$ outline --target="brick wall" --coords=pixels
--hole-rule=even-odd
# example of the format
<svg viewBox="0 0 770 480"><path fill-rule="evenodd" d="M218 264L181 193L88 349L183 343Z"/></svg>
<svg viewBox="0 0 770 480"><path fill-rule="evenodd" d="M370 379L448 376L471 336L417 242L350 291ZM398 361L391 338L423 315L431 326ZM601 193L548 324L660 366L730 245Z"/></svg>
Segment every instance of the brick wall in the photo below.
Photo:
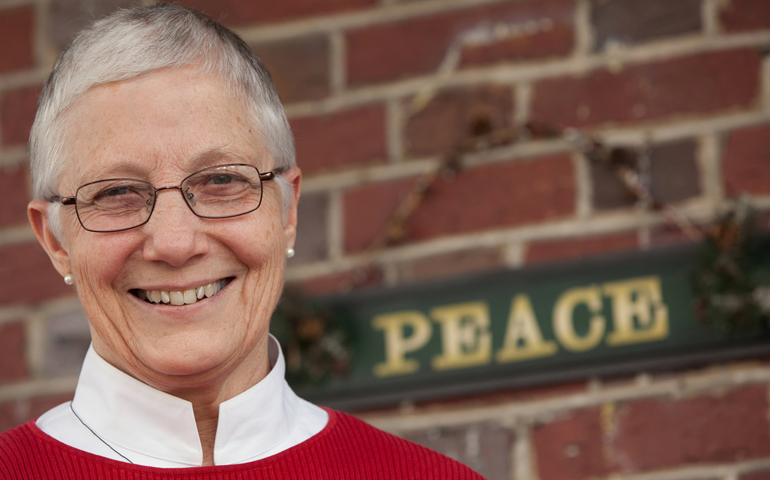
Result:
<svg viewBox="0 0 770 480"><path fill-rule="evenodd" d="M506 268L686 241L660 214L637 204L607 167L590 163L564 139L534 139L502 144L463 157L459 175L440 177L409 219L402 243L372 251L390 217L423 174L429 173L482 122L495 130L535 122L556 128L579 127L612 145L649 146L649 176L652 193L698 223L707 223L728 199L748 191L761 209L770 210L770 59L770 2L764 0L346 0L304 1L186 0L238 31L267 63L284 100L297 141L298 159L305 172L296 257L289 262L287 280L313 293L329 293L376 285L389 286L484 270ZM770 369L767 358L670 373L564 384L360 414L379 426L459 458L491 479L540 480L603 478L760 480L770 478ZM29 195L26 141L40 87L57 53L87 21L133 0L0 0L0 223L0 431L33 417L71 396L88 338L87 325L72 290L64 285L35 241L23 210Z"/></svg>

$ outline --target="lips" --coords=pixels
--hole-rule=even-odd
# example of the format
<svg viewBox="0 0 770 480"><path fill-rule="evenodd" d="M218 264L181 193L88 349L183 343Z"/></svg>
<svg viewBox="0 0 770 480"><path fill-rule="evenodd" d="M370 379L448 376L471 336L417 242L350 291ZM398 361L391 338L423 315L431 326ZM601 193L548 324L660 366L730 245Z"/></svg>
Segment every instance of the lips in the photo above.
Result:
<svg viewBox="0 0 770 480"><path fill-rule="evenodd" d="M149 290L135 289L131 291L137 297L149 303L160 304L166 304L175 306L179 306L193 304L200 300L214 296L229 283L230 279L222 279L215 282L199 286L195 288L183 291Z"/></svg>

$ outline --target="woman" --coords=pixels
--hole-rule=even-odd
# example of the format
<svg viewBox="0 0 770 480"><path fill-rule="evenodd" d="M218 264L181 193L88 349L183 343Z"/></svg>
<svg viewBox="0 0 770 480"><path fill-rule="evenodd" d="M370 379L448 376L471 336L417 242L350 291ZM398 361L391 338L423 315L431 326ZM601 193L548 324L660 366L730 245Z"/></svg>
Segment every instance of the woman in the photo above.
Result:
<svg viewBox="0 0 770 480"><path fill-rule="evenodd" d="M58 60L44 88L31 137L31 163L35 197L27 211L38 240L67 284L74 285L89 320L92 340L73 401L0 436L0 478L267 478L480 478L466 467L428 450L379 431L347 415L320 408L297 398L283 380L284 364L280 349L268 333L269 319L281 293L285 258L293 254L301 173L295 164L292 135L268 72L239 37L195 11L164 4L118 12L81 33Z"/></svg>

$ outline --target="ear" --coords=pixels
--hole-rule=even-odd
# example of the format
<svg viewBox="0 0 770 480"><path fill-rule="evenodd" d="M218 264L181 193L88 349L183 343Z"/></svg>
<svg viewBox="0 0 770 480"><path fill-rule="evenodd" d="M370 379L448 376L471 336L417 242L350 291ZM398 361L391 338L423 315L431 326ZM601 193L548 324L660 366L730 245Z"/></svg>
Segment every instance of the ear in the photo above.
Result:
<svg viewBox="0 0 770 480"><path fill-rule="evenodd" d="M48 211L49 203L41 200L33 200L28 205L28 217L34 232L39 242L48 255L57 271L63 276L72 272L69 255L60 242L54 235L49 225L49 220Z"/></svg>
<svg viewBox="0 0 770 480"><path fill-rule="evenodd" d="M292 188L292 197L289 205L284 228L285 246L293 248L296 238L297 216L297 208L300 195L301 179L301 171L297 166L281 174L290 184Z"/></svg>

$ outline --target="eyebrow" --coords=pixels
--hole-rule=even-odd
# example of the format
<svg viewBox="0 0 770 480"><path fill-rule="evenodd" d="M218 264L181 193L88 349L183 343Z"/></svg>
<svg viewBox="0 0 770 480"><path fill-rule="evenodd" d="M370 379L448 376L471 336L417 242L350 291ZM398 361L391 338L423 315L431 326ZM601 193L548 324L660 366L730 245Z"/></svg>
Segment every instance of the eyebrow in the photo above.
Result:
<svg viewBox="0 0 770 480"><path fill-rule="evenodd" d="M219 146L205 151L198 154L187 161L182 161L185 163L180 169L183 174L191 174L209 167L215 166L224 159L228 163L242 163L256 166L262 171L255 158L240 154L231 149L226 146ZM155 169L154 168L149 170L129 161L125 161L96 172L93 179L88 179L87 181L93 181L114 178L126 178L147 179Z"/></svg>

